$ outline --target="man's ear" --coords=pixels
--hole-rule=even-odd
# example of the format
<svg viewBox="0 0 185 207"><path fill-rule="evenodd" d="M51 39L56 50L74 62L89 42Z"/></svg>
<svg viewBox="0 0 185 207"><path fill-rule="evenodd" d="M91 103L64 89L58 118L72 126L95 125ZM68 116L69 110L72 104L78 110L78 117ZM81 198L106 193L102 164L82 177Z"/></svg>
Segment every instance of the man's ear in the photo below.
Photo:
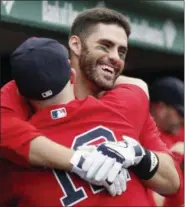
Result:
<svg viewBox="0 0 185 207"><path fill-rule="evenodd" d="M71 68L71 76L70 80L71 84L75 84L76 82L76 70L73 68Z"/></svg>
<svg viewBox="0 0 185 207"><path fill-rule="evenodd" d="M68 43L71 51L77 56L80 56L81 54L81 50L82 46L81 41L79 37L75 35L71 36Z"/></svg>

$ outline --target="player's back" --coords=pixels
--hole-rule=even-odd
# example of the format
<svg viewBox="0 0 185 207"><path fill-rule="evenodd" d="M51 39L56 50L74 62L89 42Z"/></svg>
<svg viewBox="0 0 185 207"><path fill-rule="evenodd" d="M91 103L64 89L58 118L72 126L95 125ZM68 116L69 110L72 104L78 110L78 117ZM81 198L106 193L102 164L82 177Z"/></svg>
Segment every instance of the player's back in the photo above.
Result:
<svg viewBox="0 0 185 207"><path fill-rule="evenodd" d="M102 98L102 102L90 96L88 98L82 101L73 101L67 105L50 106L36 113L29 122L34 125L48 137L58 143L74 149L83 144L87 145L100 143L106 141L111 141L122 140L122 136L125 135L138 139L139 130L141 123L138 123L138 127L133 125L133 119L126 116L133 106L125 100L125 105L122 106L117 102L111 104L111 97L105 98L107 97ZM16 176L13 176L12 185L12 190L19 183L20 188L16 192L18 199L19 206L55 206L66 205L93 206L124 206L136 206L138 205L145 206L149 205L145 189L138 178L130 172L131 180L128 182L127 191L120 196L112 197L104 190L102 191L89 185L88 183L82 180L77 176L62 171L45 169L36 169L28 170L15 168ZM142 113L139 108L134 109L135 114L137 110L141 113ZM135 101L133 105L137 105ZM144 123L144 119L140 121ZM133 199L133 195L136 199Z"/></svg>

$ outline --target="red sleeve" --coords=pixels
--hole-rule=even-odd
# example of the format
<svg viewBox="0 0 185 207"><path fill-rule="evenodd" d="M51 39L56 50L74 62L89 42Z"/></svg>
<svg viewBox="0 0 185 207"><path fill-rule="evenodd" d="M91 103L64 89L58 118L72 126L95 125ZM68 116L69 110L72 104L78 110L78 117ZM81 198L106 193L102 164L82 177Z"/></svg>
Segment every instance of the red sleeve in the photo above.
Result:
<svg viewBox="0 0 185 207"><path fill-rule="evenodd" d="M7 84L1 89L1 140L0 144L1 150L1 156L14 162L19 164L26 165L28 164L28 158L29 152L30 140L37 136L40 136L41 134L35 127L31 125L27 122L29 114L29 108L27 105L25 100L18 94L16 86L14 81L12 81Z"/></svg>
<svg viewBox="0 0 185 207"><path fill-rule="evenodd" d="M120 84L112 90L105 93L103 97L100 99L106 104L113 107L116 110L124 115L132 126L134 127L137 137L138 138L139 138L144 125L148 116L149 110L149 101L147 96L145 92L139 86L131 84ZM147 128L146 131L148 130Z"/></svg>
<svg viewBox="0 0 185 207"><path fill-rule="evenodd" d="M115 100L119 102L131 101L133 105L133 98L136 103L137 104L141 102L141 101L146 103L143 104L147 104L149 102L146 94L139 86L132 84L118 84L114 89L107 91L102 95L100 99L104 102L108 101L113 102Z"/></svg>
<svg viewBox="0 0 185 207"><path fill-rule="evenodd" d="M130 107L127 107L127 110L129 110L129 114L124 111L124 114L128 116L131 123L134 123L135 128L138 128L138 125L141 125L141 129L138 129L140 142L144 147L150 150L155 151L162 151L171 154L165 143L161 140L160 133L157 127L155 122L151 116L149 110L149 102L147 97L145 93L140 87L130 84L120 84L112 90L107 92L102 96L101 100L106 103L113 104L116 102L120 104L120 106L128 105L128 103ZM118 110L120 110L119 107ZM139 111L138 109L139 106ZM137 112L137 117L136 115Z"/></svg>

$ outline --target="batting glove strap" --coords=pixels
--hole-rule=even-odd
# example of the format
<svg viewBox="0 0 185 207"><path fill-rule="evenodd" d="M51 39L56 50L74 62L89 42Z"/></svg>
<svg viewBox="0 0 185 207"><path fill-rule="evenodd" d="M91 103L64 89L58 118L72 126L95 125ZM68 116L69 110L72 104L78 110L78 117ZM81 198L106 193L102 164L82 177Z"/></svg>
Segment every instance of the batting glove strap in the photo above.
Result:
<svg viewBox="0 0 185 207"><path fill-rule="evenodd" d="M135 174L135 175L144 180L148 180L152 178L155 174L157 170L159 165L159 161L158 156L154 153L146 149L144 149L146 154L144 156L142 160L135 166L130 167L129 169L131 169Z"/></svg>
<svg viewBox="0 0 185 207"><path fill-rule="evenodd" d="M101 144L97 149L97 150L102 152L103 155L107 155L111 158L116 159L116 162L118 162L122 164L125 160L125 159L119 152L114 149L109 147L104 144Z"/></svg>

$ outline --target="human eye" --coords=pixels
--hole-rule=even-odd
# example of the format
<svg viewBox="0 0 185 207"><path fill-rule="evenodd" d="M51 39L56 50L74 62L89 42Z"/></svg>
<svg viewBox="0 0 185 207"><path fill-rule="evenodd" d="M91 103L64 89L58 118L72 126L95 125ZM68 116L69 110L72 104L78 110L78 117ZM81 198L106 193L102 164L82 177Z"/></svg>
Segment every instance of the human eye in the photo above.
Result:
<svg viewBox="0 0 185 207"><path fill-rule="evenodd" d="M108 52L109 52L109 47L106 45L101 44L100 47L103 51Z"/></svg>
<svg viewBox="0 0 185 207"><path fill-rule="evenodd" d="M124 60L126 56L126 51L120 51L119 53L119 57Z"/></svg>

